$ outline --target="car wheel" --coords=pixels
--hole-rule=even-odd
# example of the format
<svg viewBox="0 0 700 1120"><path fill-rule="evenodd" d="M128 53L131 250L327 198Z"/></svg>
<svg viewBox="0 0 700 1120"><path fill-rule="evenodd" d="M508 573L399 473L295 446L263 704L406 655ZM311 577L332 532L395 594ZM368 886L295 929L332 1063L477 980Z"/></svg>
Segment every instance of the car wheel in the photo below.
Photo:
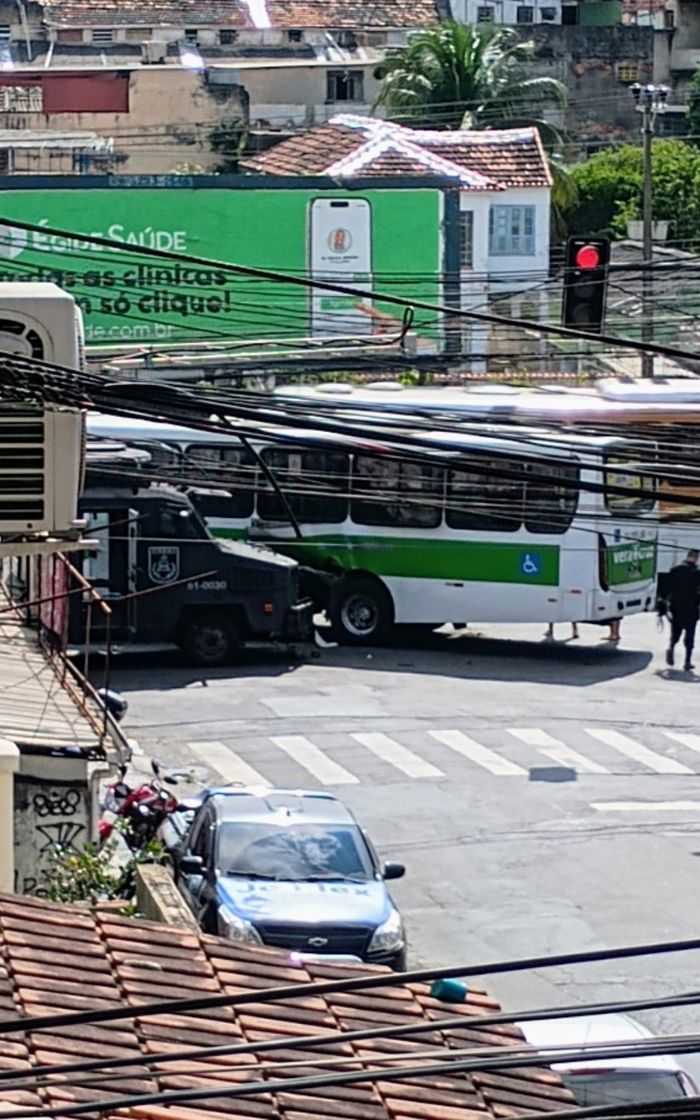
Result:
<svg viewBox="0 0 700 1120"><path fill-rule="evenodd" d="M179 642L180 647L188 660L197 665L213 667L225 664L231 660L239 648L240 641L234 626L229 620L218 618L213 615L191 617L185 624Z"/></svg>
<svg viewBox="0 0 700 1120"><path fill-rule="evenodd" d="M381 642L389 637L393 624L393 605L389 594L380 582L366 578L357 577L343 580L332 592L328 611L335 637L342 643L357 645Z"/></svg>

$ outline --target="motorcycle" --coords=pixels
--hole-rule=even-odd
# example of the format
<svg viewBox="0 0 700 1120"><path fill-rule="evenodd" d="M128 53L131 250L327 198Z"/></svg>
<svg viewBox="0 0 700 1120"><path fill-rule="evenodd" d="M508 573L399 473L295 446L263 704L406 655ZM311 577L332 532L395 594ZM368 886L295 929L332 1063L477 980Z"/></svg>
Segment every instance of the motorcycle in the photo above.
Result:
<svg viewBox="0 0 700 1120"><path fill-rule="evenodd" d="M156 760L151 761L153 777L132 788L125 782L127 766L120 766L118 779L107 787L99 823L99 844L104 844L112 835L119 820L124 822L123 834L126 844L132 852L138 852L158 837L159 830L168 817L179 808L179 800L165 787L179 784L175 776L162 774L160 766Z"/></svg>

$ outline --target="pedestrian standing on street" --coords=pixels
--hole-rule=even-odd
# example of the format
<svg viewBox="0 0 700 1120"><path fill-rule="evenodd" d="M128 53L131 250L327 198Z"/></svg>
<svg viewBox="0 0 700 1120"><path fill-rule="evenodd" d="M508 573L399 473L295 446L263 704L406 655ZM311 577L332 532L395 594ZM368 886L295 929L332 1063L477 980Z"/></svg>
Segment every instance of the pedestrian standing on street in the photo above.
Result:
<svg viewBox="0 0 700 1120"><path fill-rule="evenodd" d="M668 574L666 586L665 602L671 621L671 633L670 644L666 654L666 662L671 668L674 664L674 653L675 645L684 634L685 656L684 671L690 671L694 668L691 661L699 612L700 596L700 572L697 567L700 556L699 550L691 549L682 563L674 567Z"/></svg>
<svg viewBox="0 0 700 1120"><path fill-rule="evenodd" d="M554 623L548 623L548 628L545 634L545 639L548 641L554 641ZM572 633L571 637L574 641L579 638L578 623L572 623Z"/></svg>

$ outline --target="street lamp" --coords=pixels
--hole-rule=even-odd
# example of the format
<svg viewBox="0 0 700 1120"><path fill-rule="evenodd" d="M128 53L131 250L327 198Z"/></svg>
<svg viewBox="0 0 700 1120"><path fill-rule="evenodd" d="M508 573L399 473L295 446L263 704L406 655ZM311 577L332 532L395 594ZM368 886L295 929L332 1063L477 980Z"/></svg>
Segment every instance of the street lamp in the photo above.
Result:
<svg viewBox="0 0 700 1120"><path fill-rule="evenodd" d="M646 342L653 341L653 310L651 296L652 279L651 266L653 258L652 229L653 202L652 195L652 141L657 115L665 111L669 90L668 86L648 84L643 86L635 82L630 88L637 109L642 115L643 165L643 263L642 292L642 340ZM644 351L642 355L642 377L654 377L654 356Z"/></svg>

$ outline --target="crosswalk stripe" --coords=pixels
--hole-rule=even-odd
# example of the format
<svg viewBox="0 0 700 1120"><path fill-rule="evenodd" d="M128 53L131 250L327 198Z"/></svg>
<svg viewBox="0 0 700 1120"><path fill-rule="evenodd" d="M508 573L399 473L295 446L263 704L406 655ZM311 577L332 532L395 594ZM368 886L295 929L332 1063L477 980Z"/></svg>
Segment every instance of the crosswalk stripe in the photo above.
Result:
<svg viewBox="0 0 700 1120"><path fill-rule="evenodd" d="M431 731L427 732L433 738L494 774L502 776L526 775L527 771L521 767L500 756L493 751L457 730Z"/></svg>
<svg viewBox="0 0 700 1120"><path fill-rule="evenodd" d="M267 787L270 783L233 750L220 741L194 741L187 744L190 749L208 766L213 769L228 782L239 782L245 785L263 785Z"/></svg>
<svg viewBox="0 0 700 1120"><path fill-rule="evenodd" d="M605 802L591 803L591 808L597 811L630 812L642 811L647 812L695 812L700 811L700 801L670 801L668 802Z"/></svg>
<svg viewBox="0 0 700 1120"><path fill-rule="evenodd" d="M658 773L693 774L690 768L672 758L664 756L646 747L627 736L613 730L603 729L586 729L587 734L624 755Z"/></svg>
<svg viewBox="0 0 700 1120"><path fill-rule="evenodd" d="M272 743L323 785L356 784L363 780L329 756L305 735L269 737ZM445 779L443 770L391 736L377 732L351 732L350 737L384 762L411 779ZM512 761L459 730L428 730L427 735L469 761L497 776L528 776L528 767ZM221 741L197 740L187 744L194 755L226 782L270 786L270 781L231 748ZM571 767L583 773L610 774L609 768L579 752L541 728L515 728L504 729L508 735L550 759L558 765ZM662 774L694 774L695 770L674 758L658 752L615 730L606 728L585 728L587 735L650 770ZM700 734L658 729L665 738L700 755ZM269 772L273 765L267 757L266 768Z"/></svg>
<svg viewBox="0 0 700 1120"><path fill-rule="evenodd" d="M664 731L663 734L667 737L683 746L688 748L693 751L700 753L700 735L691 733L681 733L669 731Z"/></svg>
<svg viewBox="0 0 700 1120"><path fill-rule="evenodd" d="M316 746L304 736L298 735L272 737L272 741L291 758L325 785L353 784L359 782L358 778L343 767L328 757Z"/></svg>
<svg viewBox="0 0 700 1120"><path fill-rule="evenodd" d="M382 733L352 733L351 737L364 746L380 758L412 778L440 778L445 776L442 771L393 739Z"/></svg>
<svg viewBox="0 0 700 1120"><path fill-rule="evenodd" d="M536 728L510 728L507 732L527 745L535 748L559 765L572 767L583 772L606 774L610 772L607 768L587 758L574 749L568 747L560 740L553 737L543 730Z"/></svg>

